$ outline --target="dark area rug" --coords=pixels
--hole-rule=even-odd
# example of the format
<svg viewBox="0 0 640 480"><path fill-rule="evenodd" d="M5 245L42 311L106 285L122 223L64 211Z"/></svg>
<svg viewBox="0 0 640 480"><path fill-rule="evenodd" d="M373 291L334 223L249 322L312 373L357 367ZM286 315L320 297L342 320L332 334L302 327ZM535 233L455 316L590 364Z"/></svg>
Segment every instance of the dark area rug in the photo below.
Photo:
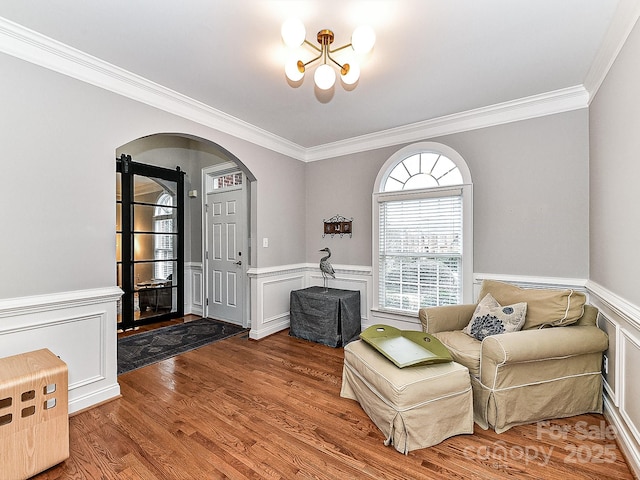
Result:
<svg viewBox="0 0 640 480"><path fill-rule="evenodd" d="M200 319L185 323L164 327L154 330L125 337L118 339L117 371L118 375L146 366L223 339L248 332L248 329L228 323L210 319Z"/></svg>

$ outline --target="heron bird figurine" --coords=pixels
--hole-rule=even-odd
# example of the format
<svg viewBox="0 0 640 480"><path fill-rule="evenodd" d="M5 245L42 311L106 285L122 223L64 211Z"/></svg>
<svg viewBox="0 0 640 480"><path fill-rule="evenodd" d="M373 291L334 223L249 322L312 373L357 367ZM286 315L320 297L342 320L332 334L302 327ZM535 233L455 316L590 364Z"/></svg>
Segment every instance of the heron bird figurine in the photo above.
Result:
<svg viewBox="0 0 640 480"><path fill-rule="evenodd" d="M335 279L335 273L334 269L331 264L328 260L331 256L331 252L329 248L325 246L325 248L318 251L323 252L327 252L327 255L321 258L319 266L323 277L323 284L325 291L327 291L328 279L329 276Z"/></svg>

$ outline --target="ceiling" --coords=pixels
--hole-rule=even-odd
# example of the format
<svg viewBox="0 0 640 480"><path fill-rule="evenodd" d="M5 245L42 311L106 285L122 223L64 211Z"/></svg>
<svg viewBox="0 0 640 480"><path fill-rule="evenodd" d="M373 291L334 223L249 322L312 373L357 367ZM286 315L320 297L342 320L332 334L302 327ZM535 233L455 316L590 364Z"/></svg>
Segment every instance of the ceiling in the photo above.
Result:
<svg viewBox="0 0 640 480"><path fill-rule="evenodd" d="M20 0L1 0L0 16L202 103L233 118L307 149L546 93L582 86L605 40L618 6L632 0L345 0L281 1L259 0L186 0L178 2L151 0L112 0L106 1L48 0L37 3ZM317 90L309 73L301 84L293 87L285 78L283 66L287 53L279 35L282 22L292 16L300 17L307 29L307 39L314 41L317 31L328 27L336 33L334 47L349 43L352 30L360 24L371 24L377 35L376 47L362 61L360 80L354 88L345 88L339 81L329 93Z"/></svg>

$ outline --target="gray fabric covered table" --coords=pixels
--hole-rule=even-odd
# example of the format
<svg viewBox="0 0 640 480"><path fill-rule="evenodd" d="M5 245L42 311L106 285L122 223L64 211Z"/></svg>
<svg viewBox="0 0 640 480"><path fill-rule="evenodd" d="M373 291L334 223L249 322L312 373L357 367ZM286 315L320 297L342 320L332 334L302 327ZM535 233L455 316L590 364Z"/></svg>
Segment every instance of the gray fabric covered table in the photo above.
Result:
<svg viewBox="0 0 640 480"><path fill-rule="evenodd" d="M299 290L292 291L290 295L290 335L334 347L345 345L359 336L361 329L360 292L356 291L329 288L326 292L323 287L315 286Z"/></svg>

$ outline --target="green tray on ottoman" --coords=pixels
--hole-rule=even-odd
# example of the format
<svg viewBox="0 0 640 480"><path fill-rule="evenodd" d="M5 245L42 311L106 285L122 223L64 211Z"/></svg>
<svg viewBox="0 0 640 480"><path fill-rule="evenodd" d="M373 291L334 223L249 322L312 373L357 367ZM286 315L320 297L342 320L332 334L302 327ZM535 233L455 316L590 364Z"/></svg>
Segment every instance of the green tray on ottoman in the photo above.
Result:
<svg viewBox="0 0 640 480"><path fill-rule="evenodd" d="M377 324L369 327L359 334L361 339L372 346L397 366L401 368L410 366L450 362L452 358L448 350L438 339L427 333L416 331L401 330L388 325Z"/></svg>

